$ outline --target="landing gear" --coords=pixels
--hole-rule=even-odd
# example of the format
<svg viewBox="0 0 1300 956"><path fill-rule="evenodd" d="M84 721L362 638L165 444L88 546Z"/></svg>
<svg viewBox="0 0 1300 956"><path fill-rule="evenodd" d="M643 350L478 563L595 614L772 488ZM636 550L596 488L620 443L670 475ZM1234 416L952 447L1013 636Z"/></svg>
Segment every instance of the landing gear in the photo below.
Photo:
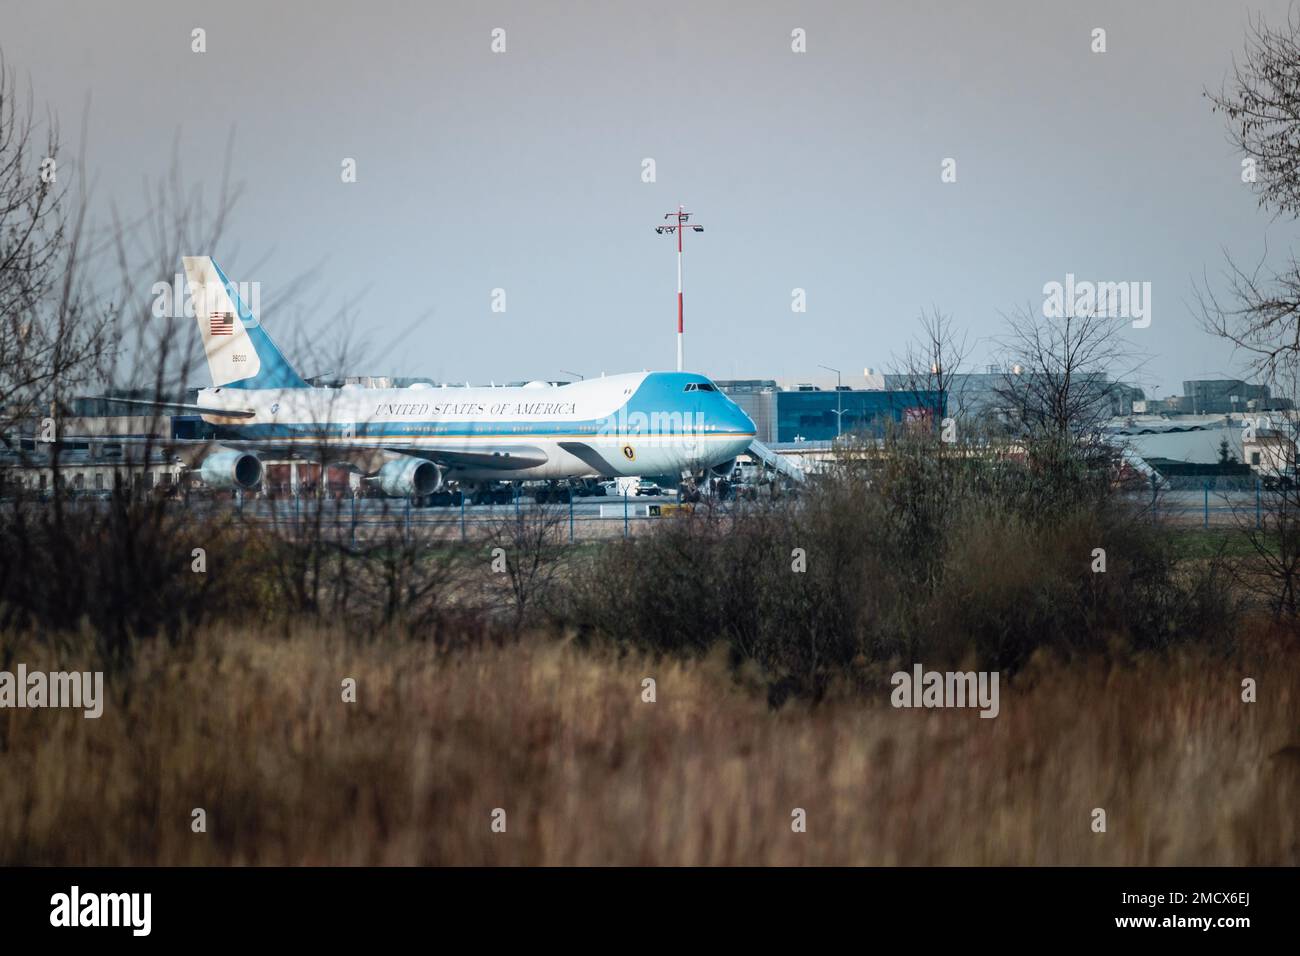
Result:
<svg viewBox="0 0 1300 956"><path fill-rule="evenodd" d="M411 499L412 507L417 508L440 507L460 507L463 497L463 492L458 489L453 490L444 488L432 494L424 496L416 496Z"/></svg>
<svg viewBox="0 0 1300 956"><path fill-rule="evenodd" d="M573 496L573 490L569 485L555 482L549 482L535 490L534 497L538 504L553 503L570 503Z"/></svg>
<svg viewBox="0 0 1300 956"><path fill-rule="evenodd" d="M498 505L511 503L514 498L514 491L510 485L482 484L475 487L470 499L470 503L477 506L484 505Z"/></svg>
<svg viewBox="0 0 1300 956"><path fill-rule="evenodd" d="M589 477L578 480L573 486L574 492L580 497L587 497L591 496L600 497L605 497L607 493L605 487L598 479Z"/></svg>

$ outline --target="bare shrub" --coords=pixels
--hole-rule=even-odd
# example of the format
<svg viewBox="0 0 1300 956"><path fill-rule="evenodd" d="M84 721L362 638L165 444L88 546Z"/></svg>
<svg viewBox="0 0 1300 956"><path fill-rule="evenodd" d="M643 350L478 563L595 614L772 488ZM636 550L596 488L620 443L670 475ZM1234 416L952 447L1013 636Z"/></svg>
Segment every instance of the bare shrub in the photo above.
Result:
<svg viewBox="0 0 1300 956"><path fill-rule="evenodd" d="M761 667L776 702L792 692L820 697L837 678L856 683L876 664L895 660L957 663L971 653L987 668L1016 669L1041 648L1064 653L1105 652L1113 641L1132 648L1160 649L1179 641L1222 642L1236 608L1220 562L1191 573L1175 564L1166 530L1138 520L1123 499L1097 495L1094 476L1080 464L1084 489L1063 490L1059 482L1071 469L1057 468L1058 497L1045 506L1036 462L1024 456L950 453L943 481L937 480L937 456L924 450L935 439L925 432L892 436L883 446L846 451L842 463L796 502L776 502L723 516L708 514L681 515L640 540L611 546L590 560L569 591L571 621L586 632L658 652L698 654L722 642L736 665L751 661ZM1106 571L1093 570L1096 548L1106 551ZM806 570L798 571L791 552L798 547L806 557Z"/></svg>
<svg viewBox="0 0 1300 956"><path fill-rule="evenodd" d="M567 512L540 504L520 505L516 513L494 519L489 524L484 543L489 550L478 565L486 583L485 593L501 595L497 604L506 611L516 632L529 623L542 623L548 613L552 611L556 585L566 551L564 529Z"/></svg>

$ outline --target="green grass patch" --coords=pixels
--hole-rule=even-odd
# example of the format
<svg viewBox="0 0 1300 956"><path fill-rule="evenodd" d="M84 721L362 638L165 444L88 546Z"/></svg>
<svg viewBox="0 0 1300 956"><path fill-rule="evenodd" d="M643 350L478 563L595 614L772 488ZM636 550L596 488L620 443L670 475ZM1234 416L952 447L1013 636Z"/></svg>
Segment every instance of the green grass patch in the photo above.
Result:
<svg viewBox="0 0 1300 956"><path fill-rule="evenodd" d="M1198 528L1174 526L1171 530L1170 539L1177 560L1201 560L1211 558L1218 554L1231 558L1252 558L1259 554L1245 531L1237 528ZM1276 543L1270 540L1268 544L1271 550L1276 550Z"/></svg>

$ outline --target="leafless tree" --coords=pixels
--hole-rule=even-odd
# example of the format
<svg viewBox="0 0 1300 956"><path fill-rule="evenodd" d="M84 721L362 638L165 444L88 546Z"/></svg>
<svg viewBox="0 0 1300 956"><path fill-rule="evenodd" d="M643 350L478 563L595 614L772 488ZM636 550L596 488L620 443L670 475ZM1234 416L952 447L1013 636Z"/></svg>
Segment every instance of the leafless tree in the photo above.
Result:
<svg viewBox="0 0 1300 956"><path fill-rule="evenodd" d="M1279 217L1294 218L1300 214L1300 12L1294 8L1282 24L1271 26L1260 16L1252 20L1247 35L1244 60L1234 62L1233 74L1217 92L1205 91L1213 110L1225 114L1229 142L1244 155L1243 178L1251 183L1260 207ZM1202 324L1208 331L1228 341L1247 356L1252 370L1266 381L1294 373L1300 365L1300 265L1292 253L1283 265L1269 267L1267 250L1253 267L1243 267L1227 256L1223 291L1215 292L1207 278L1197 289Z"/></svg>
<svg viewBox="0 0 1300 956"><path fill-rule="evenodd" d="M1271 268L1266 263L1268 256L1266 251L1256 264L1248 270L1227 256L1223 279L1226 289L1214 290L1207 276L1195 289L1202 327L1210 333L1231 343L1245 358L1250 372L1261 381L1274 385L1292 379L1300 369L1300 264L1293 255L1283 268Z"/></svg>
<svg viewBox="0 0 1300 956"><path fill-rule="evenodd" d="M1300 213L1300 12L1293 8L1283 23L1272 25L1259 16L1252 20L1247 32L1244 60L1235 61L1232 75L1218 92L1206 92L1214 111L1225 114L1229 142L1245 156L1242 179L1251 183L1260 206L1277 218L1295 219ZM1267 247L1257 263L1245 268L1227 255L1223 291L1215 291L1207 277L1196 290L1202 324L1207 331L1231 343L1255 376L1273 389L1273 395L1295 400L1300 373L1300 261L1292 251L1281 265L1270 265ZM1238 568L1240 579L1279 615L1294 619L1300 607L1300 485L1295 481L1294 450L1300 435L1300 420L1292 410L1281 409L1260 415L1251 425L1290 448L1289 465L1263 466L1262 507L1233 507L1235 522L1252 546L1253 559Z"/></svg>
<svg viewBox="0 0 1300 956"><path fill-rule="evenodd" d="M898 390L918 398L937 392L951 397L958 376L970 353L967 334L956 330L951 316L935 308L928 312L923 312L918 320L919 329L907 343L902 354L894 360L891 371L896 381L901 383Z"/></svg>
<svg viewBox="0 0 1300 956"><path fill-rule="evenodd" d="M970 440L975 437L961 424L946 419L955 410L954 387L969 352L967 334L956 329L951 317L935 308L919 317L917 331L892 363L891 375L896 387L891 391L903 398L902 423L897 427L891 423L880 440L866 435L839 450L832 470L842 486L850 487L864 478L888 508L914 535L917 554L937 554L939 544L951 523L952 491L970 460ZM946 418L935 422L928 413ZM919 421L906 418L921 412ZM931 569L923 562L926 575Z"/></svg>
<svg viewBox="0 0 1300 956"><path fill-rule="evenodd" d="M1276 617L1294 620L1300 612L1300 493L1293 487L1285 488L1277 487L1264 492L1267 506L1261 509L1257 522L1254 509L1247 507L1233 507L1233 516L1237 526L1251 547L1251 560L1234 562L1231 566L1236 580L1265 605Z"/></svg>
<svg viewBox="0 0 1300 956"><path fill-rule="evenodd" d="M1222 498L1238 532L1249 545L1249 558L1226 562L1238 583L1278 617L1294 620L1300 613L1300 483L1296 478L1296 450L1300 437L1300 419L1292 408L1259 413L1242 419L1241 426L1251 431L1261 450L1259 463L1251 465L1256 473L1256 502L1243 502L1224 492ZM1269 379L1276 383L1281 375L1295 375L1278 368ZM1287 392L1295 395L1295 384L1292 380Z"/></svg>
<svg viewBox="0 0 1300 956"><path fill-rule="evenodd" d="M1204 95L1211 100L1213 110L1226 116L1230 142L1253 162L1255 178L1253 182L1260 206L1281 215L1295 216L1300 213L1300 145L1296 131L1300 123L1300 12L1293 8L1283 24L1271 27L1260 14L1253 19L1248 29L1244 62L1234 59L1233 76L1216 92L1205 91Z"/></svg>
<svg viewBox="0 0 1300 956"><path fill-rule="evenodd" d="M1039 310L1023 308L1007 317L1007 332L1001 340L1003 373L995 394L1009 420L1014 454L1027 464L1019 495L1032 503L1028 513L1066 510L1089 502L1098 509L1112 490L1122 452L1104 434L1103 423L1113 416L1122 380L1138 375L1141 366L1120 335L1120 320L1094 313L1047 317Z"/></svg>
<svg viewBox="0 0 1300 956"><path fill-rule="evenodd" d="M1025 306L1007 317L1008 331L999 343L1005 354L1005 368L997 393L1024 437L1032 439L1052 438L1078 448L1095 447L1100 441L1100 425L1111 416L1116 391L1123 386L1119 380L1139 371L1132 352L1119 336L1120 321L1097 313L1049 318Z"/></svg>
<svg viewBox="0 0 1300 956"><path fill-rule="evenodd" d="M19 91L14 73L0 56L0 434L11 436L16 426L39 417L54 417L50 410L62 392L90 378L106 345L105 310L90 292L87 276L87 198L84 185L74 192L72 170L63 168L58 126L52 117L40 122L30 90L25 97Z"/></svg>
<svg viewBox="0 0 1300 956"><path fill-rule="evenodd" d="M508 601L516 630L523 626L531 615L544 610L553 592L565 551L563 526L567 515L566 509L530 504L515 513L492 520L486 543L492 549L487 567L490 579L503 578L507 587Z"/></svg>

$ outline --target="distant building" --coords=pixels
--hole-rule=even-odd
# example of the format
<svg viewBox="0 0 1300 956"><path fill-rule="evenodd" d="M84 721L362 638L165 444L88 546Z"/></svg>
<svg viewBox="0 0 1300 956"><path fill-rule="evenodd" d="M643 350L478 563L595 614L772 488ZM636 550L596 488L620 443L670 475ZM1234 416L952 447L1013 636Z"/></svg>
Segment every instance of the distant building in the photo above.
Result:
<svg viewBox="0 0 1300 956"><path fill-rule="evenodd" d="M1270 397L1269 387L1262 385L1253 385L1237 379L1214 379L1210 380L1191 380L1182 382L1184 402L1180 403L1183 413L1195 415L1232 413L1247 411L1249 402L1267 404Z"/></svg>
<svg viewBox="0 0 1300 956"><path fill-rule="evenodd" d="M716 380L716 385L746 411L755 423L759 440L768 443L828 441L843 433L881 437L890 425L915 420L935 421L944 417L945 400L941 392L926 390L905 391L854 389L848 387L824 389L810 382L795 382L791 388L781 389L772 379Z"/></svg>
<svg viewBox="0 0 1300 956"><path fill-rule="evenodd" d="M101 434L84 440L63 443L59 448L57 467L53 455L53 446L27 438L10 438L11 444L0 456L0 494L8 494L12 488L20 488L32 493L108 493L118 484L133 485L141 489L181 490L188 474L187 466L158 447L147 448L143 445L114 442L112 434Z"/></svg>
<svg viewBox="0 0 1300 956"><path fill-rule="evenodd" d="M1273 475L1292 472L1296 464L1296 445L1291 432L1270 428L1263 428L1255 431L1251 438L1243 440L1243 455L1244 463L1257 473L1264 475Z"/></svg>
<svg viewBox="0 0 1300 956"><path fill-rule="evenodd" d="M1118 447L1126 447L1158 470L1165 472L1159 463L1173 462L1208 465L1218 462L1225 440L1231 458L1239 462L1250 462L1242 441L1245 434L1242 420L1224 416L1201 416L1169 420L1155 417L1135 418L1111 423L1104 431L1108 441Z"/></svg>
<svg viewBox="0 0 1300 956"><path fill-rule="evenodd" d="M984 372L961 372L948 375L947 415L960 420L973 420L988 424L1008 424L1014 420L1014 409L1009 397L1021 373L992 367ZM1094 389L1102 402L1098 412L1102 418L1130 416L1134 411L1134 403L1144 400L1144 392L1138 387L1114 381L1104 374L1093 373L1082 376L1082 387ZM887 374L883 376L887 389L907 390L916 377L904 374Z"/></svg>
<svg viewBox="0 0 1300 956"><path fill-rule="evenodd" d="M1184 380L1182 395L1149 400L1135 412L1154 415L1183 416L1225 415L1275 411L1289 411L1295 407L1292 399L1272 396L1268 386L1252 384L1236 379Z"/></svg>

